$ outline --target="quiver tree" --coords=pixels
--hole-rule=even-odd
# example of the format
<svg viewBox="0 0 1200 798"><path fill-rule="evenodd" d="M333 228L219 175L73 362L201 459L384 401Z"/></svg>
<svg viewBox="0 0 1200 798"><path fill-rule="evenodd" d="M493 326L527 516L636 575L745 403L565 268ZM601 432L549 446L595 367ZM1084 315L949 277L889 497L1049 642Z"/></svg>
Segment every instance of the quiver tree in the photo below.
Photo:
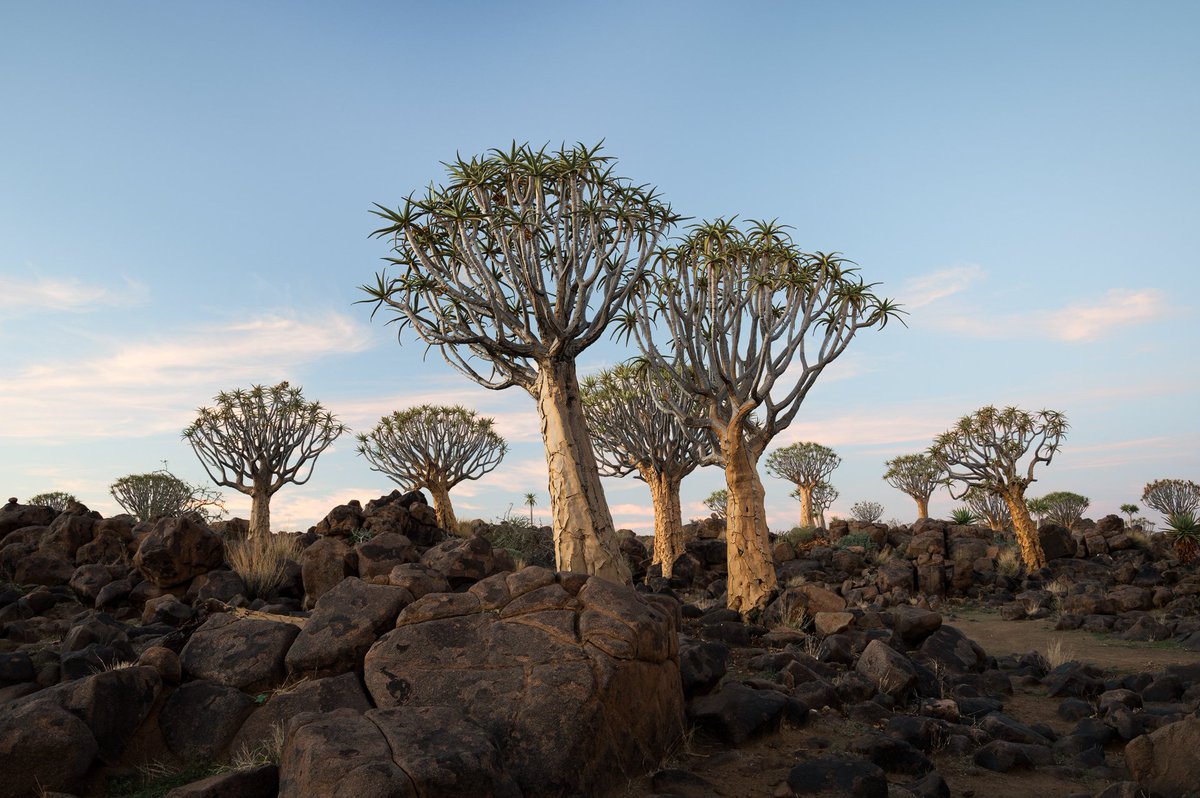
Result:
<svg viewBox="0 0 1200 798"><path fill-rule="evenodd" d="M813 505L813 491L820 485L827 482L832 472L841 462L841 458L831 448L812 442L801 442L780 448L770 453L766 459L766 470L774 476L787 480L795 485L795 493L801 502L801 526L814 527L816 515Z"/></svg>
<svg viewBox="0 0 1200 798"><path fill-rule="evenodd" d="M159 470L154 472L128 475L115 480L110 486L110 493L124 511L133 516L140 522L153 520L162 517L175 517L190 513L196 513L207 522L219 519L224 512L221 495L218 491L188 483L166 470Z"/></svg>
<svg viewBox="0 0 1200 798"><path fill-rule="evenodd" d="M850 514L853 519L860 522L869 523L873 523L877 521L882 517L884 510L883 505L879 502L868 500L863 500L852 505L850 509Z"/></svg>
<svg viewBox="0 0 1200 798"><path fill-rule="evenodd" d="M791 423L818 376L843 352L859 329L884 325L898 312L894 303L877 297L849 263L835 254L803 253L777 223L752 222L744 232L728 219L696 224L681 242L661 252L639 286L639 300L623 321L624 332L634 335L649 364L662 370L679 389L699 402L700 413L674 399L670 392L654 396L657 403L689 424L707 427L717 441L729 491L726 532L729 606L747 615L765 606L776 584L765 513L764 492L756 467L770 441Z"/></svg>
<svg viewBox="0 0 1200 798"><path fill-rule="evenodd" d="M674 561L684 553L684 538L679 485L702 461L711 449L708 430L684 426L676 416L656 406L652 397L655 392L679 391L651 370L624 364L585 379L582 384L584 409L602 476L620 477L634 473L649 486L655 517L653 562L661 565L663 577L671 577ZM676 399L684 406L691 400L680 394Z"/></svg>
<svg viewBox="0 0 1200 798"><path fill-rule="evenodd" d="M1071 530L1082 518L1084 513L1090 504L1090 500L1086 497L1076 493L1065 491L1055 491L1042 497L1047 509L1045 515L1047 519Z"/></svg>
<svg viewBox="0 0 1200 798"><path fill-rule="evenodd" d="M1049 511L1050 507L1049 503L1044 500L1044 498L1039 497L1027 499L1026 504L1028 510L1034 518L1039 524Z"/></svg>
<svg viewBox="0 0 1200 798"><path fill-rule="evenodd" d="M1172 479L1161 479L1147 484L1143 490L1142 499L1143 503L1163 514L1167 521L1184 513L1195 513L1200 504L1200 485L1190 480Z"/></svg>
<svg viewBox="0 0 1200 798"><path fill-rule="evenodd" d="M811 491L810 497L814 521L816 521L816 525L822 529L826 528L825 514L833 502L837 500L840 495L839 491L829 482L823 482ZM790 495L798 500L801 498L798 490L794 490Z"/></svg>
<svg viewBox="0 0 1200 798"><path fill-rule="evenodd" d="M1011 514L1006 501L1002 496L989 491L977 488L972 488L962 497L969 511L974 517L983 521L995 533L1005 533L1011 525Z"/></svg>
<svg viewBox="0 0 1200 798"><path fill-rule="evenodd" d="M1030 571L1043 567L1047 563L1023 494L1034 481L1034 469L1040 463L1049 464L1060 446L1068 427L1065 416L1061 412L1045 410L1032 414L1015 407L999 408L987 406L972 414L962 417L953 428L938 436L929 450L930 456L946 471L948 488L953 498L961 500L972 487L1001 496L1007 504L1024 563Z"/></svg>
<svg viewBox="0 0 1200 798"><path fill-rule="evenodd" d="M376 286L362 286L376 310L387 307L402 329L409 327L425 343L438 347L449 364L484 387L497 390L519 385L537 401L547 461L557 567L628 583L629 569L621 555L581 407L575 359L599 339L609 322L626 305L663 236L679 217L650 190L615 175L609 158L581 145L552 152L514 145L510 149L448 164L450 183L407 198L396 211L376 206L386 224L372 235L390 239L393 254L385 259L399 271L378 274Z"/></svg>
<svg viewBox="0 0 1200 798"><path fill-rule="evenodd" d="M293 388L285 381L268 388L260 385L219 393L215 398L216 406L200 408L198 417L183 433L211 479L218 485L232 488L251 497L250 536L270 533L270 498L287 483L303 485L310 479L317 457L347 429L318 403L305 401L300 388Z"/></svg>
<svg viewBox="0 0 1200 798"><path fill-rule="evenodd" d="M929 500L933 493L943 482L945 476L944 472L928 454L919 453L899 456L885 462L886 470L882 478L892 487L911 497L917 503L917 518L929 517Z"/></svg>
<svg viewBox="0 0 1200 798"><path fill-rule="evenodd" d="M407 489L428 489L433 499L439 527L453 534L458 526L449 495L450 490L463 481L478 479L491 471L499 464L507 450L506 442L495 432L493 419L482 417L464 407L422 405L385 416L369 433L357 435L357 451L370 462L372 469L384 474Z"/></svg>
<svg viewBox="0 0 1200 798"><path fill-rule="evenodd" d="M63 491L53 491L38 494L31 497L26 501L26 505L47 507L57 512L63 512L69 504L79 501L74 495Z"/></svg>
<svg viewBox="0 0 1200 798"><path fill-rule="evenodd" d="M703 504L713 513L722 519L726 518L728 498L728 489L720 489L713 492L703 500Z"/></svg>

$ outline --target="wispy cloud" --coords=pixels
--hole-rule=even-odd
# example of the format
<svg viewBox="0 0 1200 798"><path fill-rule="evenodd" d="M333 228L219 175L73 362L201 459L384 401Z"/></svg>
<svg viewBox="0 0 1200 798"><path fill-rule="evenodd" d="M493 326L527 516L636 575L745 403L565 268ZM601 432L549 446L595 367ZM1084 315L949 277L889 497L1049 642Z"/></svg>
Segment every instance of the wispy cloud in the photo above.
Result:
<svg viewBox="0 0 1200 798"><path fill-rule="evenodd" d="M962 335L994 339L1032 338L1057 340L1068 343L1084 343L1106 338L1126 329L1155 321L1174 312L1162 292L1151 289L1129 290L1113 289L1097 299L1075 301L1056 308L1010 313L959 312L927 317L933 326Z"/></svg>
<svg viewBox="0 0 1200 798"><path fill-rule="evenodd" d="M232 383L273 381L288 378L296 369L326 356L362 351L371 344L367 328L342 313L331 312L304 316L266 315L236 323L189 328L174 334L162 334L132 343L120 340L99 343L100 352L46 360L25 368L16 367L0 387L0 437L56 439L111 437L139 437L178 429L191 415L198 398Z"/></svg>
<svg viewBox="0 0 1200 798"><path fill-rule="evenodd" d="M797 421L778 436L773 443L780 446L803 441L815 441L827 446L889 446L912 443L914 450L925 448L936 435L946 430L948 416L945 411L935 408L922 409L895 407L885 414L870 414L866 412L852 412L824 418L818 421Z"/></svg>
<svg viewBox="0 0 1200 798"><path fill-rule="evenodd" d="M0 309L0 315L13 315L49 311L87 312L110 307L126 307L140 304L149 298L149 288L143 284L125 276L119 283L111 286L85 282L76 278L51 278L47 277L21 278L0 274L0 295L6 299Z"/></svg>
<svg viewBox="0 0 1200 798"><path fill-rule="evenodd" d="M986 276L985 270L977 264L963 264L946 268L911 278L901 285L899 292L900 302L907 309L918 308L963 292Z"/></svg>

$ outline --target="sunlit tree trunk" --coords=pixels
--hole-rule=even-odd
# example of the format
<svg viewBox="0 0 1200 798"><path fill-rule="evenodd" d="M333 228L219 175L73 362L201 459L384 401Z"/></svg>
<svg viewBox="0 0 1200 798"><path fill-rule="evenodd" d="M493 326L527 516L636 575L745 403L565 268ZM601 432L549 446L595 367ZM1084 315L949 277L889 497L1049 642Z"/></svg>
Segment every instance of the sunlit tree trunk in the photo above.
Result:
<svg viewBox="0 0 1200 798"><path fill-rule="evenodd" d="M255 479L250 493L251 497L251 516L249 528L249 536L253 537L270 533L270 503L271 495L269 474L266 478L260 477Z"/></svg>
<svg viewBox="0 0 1200 798"><path fill-rule="evenodd" d="M1030 572L1046 566L1047 562L1041 547L1037 529L1031 517L1024 499L1024 491L1013 488L1003 494L1009 509L1014 531L1025 565Z"/></svg>
<svg viewBox="0 0 1200 798"><path fill-rule="evenodd" d="M722 432L721 441L728 492L726 533L728 578L727 582L728 606L746 616L765 607L776 584L776 578L765 514L764 490L750 449L740 431L740 420Z"/></svg>
<svg viewBox="0 0 1200 798"><path fill-rule="evenodd" d="M924 498L917 496L919 497L913 497L916 502L918 509L917 518L929 518L929 512L928 508L929 502L928 498Z"/></svg>
<svg viewBox="0 0 1200 798"><path fill-rule="evenodd" d="M680 480L669 477L650 468L643 468L638 471L649 486L655 517L653 563L661 564L663 577L672 577L673 563L685 550L680 497Z"/></svg>
<svg viewBox="0 0 1200 798"><path fill-rule="evenodd" d="M610 512L603 491L589 434L584 419L575 367L571 360L551 360L540 363L535 387L549 474L548 488L554 520L553 524L557 567L561 571L572 571L597 575L612 582L628 584L632 581L630 571L621 554Z"/></svg>
<svg viewBox="0 0 1200 798"><path fill-rule="evenodd" d="M438 526L451 535L456 534L457 526L456 517L449 496L449 491L445 484L436 480L431 480L425 484L430 492L434 505Z"/></svg>
<svg viewBox="0 0 1200 798"><path fill-rule="evenodd" d="M813 504L812 500L814 488L811 486L797 485L796 490L800 500L801 510L801 526L806 527L813 527L815 523L812 510Z"/></svg>

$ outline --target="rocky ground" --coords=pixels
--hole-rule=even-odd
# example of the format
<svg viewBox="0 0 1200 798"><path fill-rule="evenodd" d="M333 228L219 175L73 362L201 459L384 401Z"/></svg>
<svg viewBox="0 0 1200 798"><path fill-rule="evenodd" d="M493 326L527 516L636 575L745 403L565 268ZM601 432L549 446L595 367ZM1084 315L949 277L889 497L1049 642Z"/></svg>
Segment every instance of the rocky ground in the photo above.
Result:
<svg viewBox="0 0 1200 798"><path fill-rule="evenodd" d="M1171 548L1110 516L1072 531L1045 524L1040 532L1051 566L1026 575L988 529L923 519L911 526L835 523L820 537L790 535L774 545L781 591L754 624L723 608L725 548L715 519L691 526L693 540L668 579L648 563L645 545L628 535L621 544L640 581L637 591L547 568L544 532L477 525L469 538L445 535L420 493L394 493L363 505L343 505L301 536L270 591L229 568L230 542L245 531L239 521L208 526L188 518L137 524L129 517L104 518L76 503L61 513L11 502L0 511L0 795L318 796L833 796L1194 796L1200 781L1200 572L1175 560Z"/></svg>

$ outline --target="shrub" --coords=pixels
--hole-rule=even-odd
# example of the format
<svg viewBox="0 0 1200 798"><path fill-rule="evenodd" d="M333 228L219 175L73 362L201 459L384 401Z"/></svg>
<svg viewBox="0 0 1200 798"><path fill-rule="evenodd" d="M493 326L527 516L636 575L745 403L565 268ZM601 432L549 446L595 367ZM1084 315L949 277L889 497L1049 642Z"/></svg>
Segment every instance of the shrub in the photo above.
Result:
<svg viewBox="0 0 1200 798"><path fill-rule="evenodd" d="M858 501L850 508L850 514L855 520L866 523L873 523L879 520L883 514L884 508L881 503L873 501Z"/></svg>
<svg viewBox="0 0 1200 798"><path fill-rule="evenodd" d="M778 535L778 539L790 543L795 546L807 543L816 537L820 531L815 527L796 526L787 532Z"/></svg>
<svg viewBox="0 0 1200 798"><path fill-rule="evenodd" d="M1181 563L1189 563L1196 557L1198 548L1200 544L1200 522L1192 512L1180 512L1170 517L1167 522L1166 536L1171 542Z"/></svg>
<svg viewBox="0 0 1200 798"><path fill-rule="evenodd" d="M967 507L954 508L950 515L950 520L957 525L969 525L974 524L977 520L976 515Z"/></svg>
<svg viewBox="0 0 1200 798"><path fill-rule="evenodd" d="M226 542L226 559L231 569L241 577L251 598L267 598L283 584L287 574L287 563L297 558L299 550L299 538L285 533L269 533L252 536L239 540Z"/></svg>
<svg viewBox="0 0 1200 798"><path fill-rule="evenodd" d="M846 535L841 538L836 542L835 546L839 548L862 547L869 550L873 550L878 548L876 544L869 534L860 532Z"/></svg>
<svg viewBox="0 0 1200 798"><path fill-rule="evenodd" d="M482 534L494 547L506 549L517 562L526 565L537 565L553 569L555 565L555 554L552 537L529 525L528 518L523 518L524 523L502 523L483 530Z"/></svg>

